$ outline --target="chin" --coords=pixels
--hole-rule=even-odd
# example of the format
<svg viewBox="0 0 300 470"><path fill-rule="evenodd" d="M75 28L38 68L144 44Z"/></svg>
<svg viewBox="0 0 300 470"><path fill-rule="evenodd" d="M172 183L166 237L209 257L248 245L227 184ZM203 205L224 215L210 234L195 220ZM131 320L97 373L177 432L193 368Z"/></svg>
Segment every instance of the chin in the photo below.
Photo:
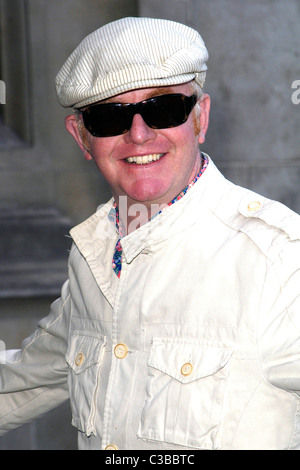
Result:
<svg viewBox="0 0 300 470"><path fill-rule="evenodd" d="M138 203L147 203L147 205L153 201L154 202L162 200L168 191L164 189L162 182L156 181L151 183L148 181L141 184L135 184L133 189L127 193L130 198Z"/></svg>

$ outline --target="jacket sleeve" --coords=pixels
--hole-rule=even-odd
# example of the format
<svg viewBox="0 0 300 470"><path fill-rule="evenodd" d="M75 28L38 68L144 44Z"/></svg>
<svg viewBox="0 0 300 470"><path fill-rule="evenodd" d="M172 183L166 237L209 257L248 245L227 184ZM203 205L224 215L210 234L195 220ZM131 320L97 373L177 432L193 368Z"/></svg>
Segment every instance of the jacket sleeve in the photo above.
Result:
<svg viewBox="0 0 300 470"><path fill-rule="evenodd" d="M63 286L61 298L52 304L49 316L39 322L37 331L24 341L20 350L3 351L0 355L0 436L11 430L36 418L56 407L69 398L67 382L68 370L65 358L69 326L70 308L70 299L67 281Z"/></svg>
<svg viewBox="0 0 300 470"><path fill-rule="evenodd" d="M267 278L265 283L264 294L261 304L262 308L259 321L259 348L262 368L267 379L272 385L300 396L300 240L295 240L287 243L276 261L271 263Z"/></svg>

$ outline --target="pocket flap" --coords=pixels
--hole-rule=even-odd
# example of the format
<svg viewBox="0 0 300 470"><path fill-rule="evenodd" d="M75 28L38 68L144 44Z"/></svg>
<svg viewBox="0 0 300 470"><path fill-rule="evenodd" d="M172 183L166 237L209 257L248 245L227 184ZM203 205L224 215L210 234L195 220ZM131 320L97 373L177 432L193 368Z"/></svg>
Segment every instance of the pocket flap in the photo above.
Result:
<svg viewBox="0 0 300 470"><path fill-rule="evenodd" d="M99 335L96 336L88 332L84 334L80 333L75 333L70 337L68 350L66 356L66 361L76 374L80 374L89 367L96 364L102 360L102 355L103 351L106 341L105 337Z"/></svg>
<svg viewBox="0 0 300 470"><path fill-rule="evenodd" d="M215 374L227 364L231 356L233 351L223 345L206 343L191 339L177 338L172 339L166 338L154 338L148 362L149 366L158 370L170 376L183 383L187 383Z"/></svg>

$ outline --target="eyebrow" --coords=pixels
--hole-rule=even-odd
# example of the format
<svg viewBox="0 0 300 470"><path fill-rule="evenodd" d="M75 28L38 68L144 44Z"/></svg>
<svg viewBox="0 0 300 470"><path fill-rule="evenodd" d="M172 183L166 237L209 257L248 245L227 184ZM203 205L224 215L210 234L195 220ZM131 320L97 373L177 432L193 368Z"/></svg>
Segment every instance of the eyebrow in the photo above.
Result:
<svg viewBox="0 0 300 470"><path fill-rule="evenodd" d="M163 87L161 88L156 88L152 90L149 94L148 98L151 98L157 96L174 93L174 90L171 90L170 87Z"/></svg>
<svg viewBox="0 0 300 470"><path fill-rule="evenodd" d="M161 87L159 88L155 88L148 93L146 97L144 97L143 101L154 97L163 95L175 93L173 92L175 91L170 88L172 87ZM117 99L117 96L115 96L102 101L100 102L104 104L107 103L121 103L115 99Z"/></svg>

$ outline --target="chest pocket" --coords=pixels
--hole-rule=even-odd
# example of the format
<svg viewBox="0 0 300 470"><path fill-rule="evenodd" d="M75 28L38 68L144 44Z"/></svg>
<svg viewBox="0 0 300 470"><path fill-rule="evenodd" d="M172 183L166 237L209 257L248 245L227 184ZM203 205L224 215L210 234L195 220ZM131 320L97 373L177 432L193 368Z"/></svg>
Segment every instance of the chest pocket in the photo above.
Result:
<svg viewBox="0 0 300 470"><path fill-rule="evenodd" d="M229 360L232 354L232 350L222 346L199 343L193 340L175 339L160 339L156 338L153 342L148 362L148 377L145 401L138 433L140 438L148 440L154 440L199 449L215 449L219 448L218 439L218 434L228 376Z"/></svg>
<svg viewBox="0 0 300 470"><path fill-rule="evenodd" d="M70 368L70 371L68 379L69 383L70 399L72 411L72 424L81 431L85 432L87 436L95 433L95 428L94 423L95 419L97 391L99 383L99 372L103 359L104 349L106 341L104 337L100 336L95 336L92 331L91 333L74 332L69 341L69 347L66 356L66 360Z"/></svg>

